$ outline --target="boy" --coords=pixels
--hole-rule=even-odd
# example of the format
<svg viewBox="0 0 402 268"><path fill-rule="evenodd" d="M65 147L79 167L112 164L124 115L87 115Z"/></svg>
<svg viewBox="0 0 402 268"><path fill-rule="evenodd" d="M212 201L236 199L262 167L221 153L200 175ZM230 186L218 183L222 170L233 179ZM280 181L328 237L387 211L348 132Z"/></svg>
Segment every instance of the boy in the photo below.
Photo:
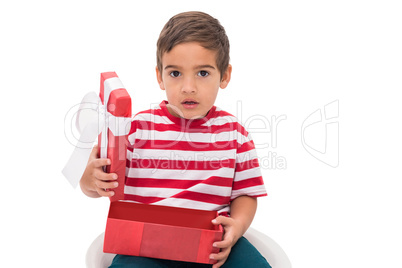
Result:
<svg viewBox="0 0 402 268"><path fill-rule="evenodd" d="M266 195L253 142L247 132L233 116L214 106L219 88L225 89L230 81L232 68L229 62L229 42L224 29L217 20L202 12L185 12L172 17L162 30L157 43L157 60L156 75L160 88L166 92L168 102L164 101L156 108L138 113L132 120L128 146L125 191L125 199L136 202L208 210L218 211L220 216L213 220L213 224L223 226L225 234L222 241L213 245L221 249L218 254L211 254L210 258L218 261L212 267L271 267L252 245L242 236L251 224L257 207L257 197ZM100 167L110 164L110 160L97 158L97 148L95 147L80 182L82 190L89 197L111 196L117 186L115 174L105 174ZM211 265L189 263L121 255L117 255L110 267L211 267Z"/></svg>

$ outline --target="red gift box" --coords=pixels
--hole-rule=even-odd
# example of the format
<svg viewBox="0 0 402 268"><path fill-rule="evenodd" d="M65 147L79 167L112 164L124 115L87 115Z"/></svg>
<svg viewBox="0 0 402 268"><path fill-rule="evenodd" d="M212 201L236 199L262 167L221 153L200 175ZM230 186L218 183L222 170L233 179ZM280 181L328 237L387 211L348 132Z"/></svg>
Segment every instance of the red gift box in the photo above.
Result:
<svg viewBox="0 0 402 268"><path fill-rule="evenodd" d="M125 182L126 154L127 154L127 138L131 124L131 98L115 72L106 72L101 73L100 94L100 98L104 108L101 112L105 121L103 125L103 129L98 139L100 158L109 158L111 161L111 165L107 166L105 170L108 173L116 173L118 177L117 182L123 186ZM124 199L124 187L119 187L114 190L115 194L114 196L110 197L110 201L120 200Z"/></svg>
<svg viewBox="0 0 402 268"><path fill-rule="evenodd" d="M212 246L214 242L222 240L223 230L221 225L215 226L210 222L219 215L214 211L208 211L143 204L121 201L111 202L104 239L104 252L109 253L157 258L200 263L212 264L217 262L209 258L211 253L218 253L219 249Z"/></svg>

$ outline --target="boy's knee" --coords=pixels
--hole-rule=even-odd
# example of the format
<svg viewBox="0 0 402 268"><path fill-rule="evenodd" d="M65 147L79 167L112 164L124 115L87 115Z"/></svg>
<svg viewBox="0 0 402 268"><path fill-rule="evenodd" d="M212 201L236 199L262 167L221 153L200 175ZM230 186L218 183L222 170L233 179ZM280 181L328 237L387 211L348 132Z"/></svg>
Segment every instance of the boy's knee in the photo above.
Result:
<svg viewBox="0 0 402 268"><path fill-rule="evenodd" d="M116 255L114 259L113 260L112 265L108 267L111 268L163 268L166 267L162 265L158 259L154 259L150 258L133 256L121 255Z"/></svg>
<svg viewBox="0 0 402 268"><path fill-rule="evenodd" d="M232 249L228 259L222 267L223 268L234 268L238 267L245 268L272 268L267 261L251 243L245 238L241 237Z"/></svg>

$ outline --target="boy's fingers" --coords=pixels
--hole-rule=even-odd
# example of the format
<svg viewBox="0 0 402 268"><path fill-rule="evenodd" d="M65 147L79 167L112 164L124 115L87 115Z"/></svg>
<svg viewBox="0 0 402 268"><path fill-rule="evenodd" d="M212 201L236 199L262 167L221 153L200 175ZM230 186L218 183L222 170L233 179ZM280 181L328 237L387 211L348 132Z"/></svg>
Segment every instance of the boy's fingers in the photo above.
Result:
<svg viewBox="0 0 402 268"><path fill-rule="evenodd" d="M116 182L106 182L97 180L95 183L95 184L98 188L105 189L112 189L118 187L118 183Z"/></svg>
<svg viewBox="0 0 402 268"><path fill-rule="evenodd" d="M111 163L110 159L104 158L97 158L99 159L95 159L92 161L92 165L93 164L95 168L104 167L102 166L110 165Z"/></svg>
<svg viewBox="0 0 402 268"><path fill-rule="evenodd" d="M111 163L110 159L104 158L99 158L98 154L99 150L98 145L95 145L92 150L89 158L88 165L92 165L92 175L94 179L93 181L94 185L94 189L100 196L105 197L112 197L115 193L112 189L118 187L118 183L114 180L117 180L117 174L113 173L107 173L103 171L102 167L112 164Z"/></svg>
<svg viewBox="0 0 402 268"><path fill-rule="evenodd" d="M226 261L218 261L217 263L212 266L212 268L217 268L221 267L224 263Z"/></svg>
<svg viewBox="0 0 402 268"><path fill-rule="evenodd" d="M113 173L106 173L102 171L104 170L98 170L94 172L94 175L97 180L104 181L112 181L117 180L118 177L117 174Z"/></svg>
<svg viewBox="0 0 402 268"><path fill-rule="evenodd" d="M222 240L224 241L214 242L213 246L219 248L226 248L230 246L231 244L232 243L228 240Z"/></svg>
<svg viewBox="0 0 402 268"><path fill-rule="evenodd" d="M217 266L218 267L220 267L227 259L231 250L230 248L227 248L216 254L211 254L210 258L218 261Z"/></svg>
<svg viewBox="0 0 402 268"><path fill-rule="evenodd" d="M214 259L219 261L220 260L226 260L230 252L230 249L228 249L224 251L219 252L221 253L215 254Z"/></svg>
<svg viewBox="0 0 402 268"><path fill-rule="evenodd" d="M218 216L218 217L212 220L212 222L214 225L218 225L220 224L225 225L229 224L229 223L231 220L231 218L223 216Z"/></svg>
<svg viewBox="0 0 402 268"><path fill-rule="evenodd" d="M114 191L110 191L106 189L101 188L97 188L96 190L100 196L105 197L110 197L114 195L115 194Z"/></svg>

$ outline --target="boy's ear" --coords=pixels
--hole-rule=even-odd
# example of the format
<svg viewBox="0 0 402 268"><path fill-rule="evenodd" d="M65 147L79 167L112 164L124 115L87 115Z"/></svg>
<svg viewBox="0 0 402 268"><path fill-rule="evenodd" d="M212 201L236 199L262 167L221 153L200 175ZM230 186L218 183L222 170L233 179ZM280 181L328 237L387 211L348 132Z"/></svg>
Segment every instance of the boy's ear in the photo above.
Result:
<svg viewBox="0 0 402 268"><path fill-rule="evenodd" d="M229 64L226 70L222 76L221 82L220 84L220 88L223 89L227 87L228 83L229 83L231 78L232 66Z"/></svg>
<svg viewBox="0 0 402 268"><path fill-rule="evenodd" d="M165 90L164 84L162 79L162 75L161 72L160 72L158 67L156 67L156 73L157 79L159 86L162 90Z"/></svg>

